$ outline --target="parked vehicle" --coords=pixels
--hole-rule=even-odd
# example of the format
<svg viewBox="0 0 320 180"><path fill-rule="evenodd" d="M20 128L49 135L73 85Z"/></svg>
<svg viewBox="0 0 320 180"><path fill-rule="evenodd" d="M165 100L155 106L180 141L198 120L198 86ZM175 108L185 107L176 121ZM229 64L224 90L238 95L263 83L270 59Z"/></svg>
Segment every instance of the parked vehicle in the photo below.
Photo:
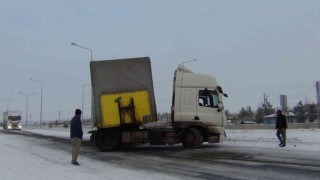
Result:
<svg viewBox="0 0 320 180"><path fill-rule="evenodd" d="M171 112L171 122L163 124L157 122L157 114L152 75L150 57L142 57L140 58L118 59L114 60L94 61L90 62L91 79L93 98L93 119L96 129L92 131L91 140L101 151L109 151L117 149L120 145L125 144L148 143L151 145L170 145L181 143L187 148L199 148L203 142L216 143L223 142L225 135L224 127L227 123L223 105L222 96L228 97L218 85L216 80L213 76L202 74L197 74L179 64L173 75L173 88Z"/></svg>

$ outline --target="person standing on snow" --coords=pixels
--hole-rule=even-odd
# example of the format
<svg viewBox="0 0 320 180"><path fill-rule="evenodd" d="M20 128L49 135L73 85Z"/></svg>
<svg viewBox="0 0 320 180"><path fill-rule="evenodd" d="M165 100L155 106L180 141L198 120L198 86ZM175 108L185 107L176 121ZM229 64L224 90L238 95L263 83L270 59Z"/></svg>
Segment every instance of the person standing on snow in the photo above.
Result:
<svg viewBox="0 0 320 180"><path fill-rule="evenodd" d="M71 164L76 165L80 165L77 160L78 156L80 151L81 141L83 137L82 124L81 119L81 115L82 111L80 109L76 109L75 111L75 115L72 119L70 123L70 136L72 143L72 159Z"/></svg>
<svg viewBox="0 0 320 180"><path fill-rule="evenodd" d="M276 125L275 129L277 129L276 135L280 142L279 146L281 147L285 147L286 145L286 134L287 124L286 117L283 115L281 110L277 110L276 113L277 117L276 121Z"/></svg>

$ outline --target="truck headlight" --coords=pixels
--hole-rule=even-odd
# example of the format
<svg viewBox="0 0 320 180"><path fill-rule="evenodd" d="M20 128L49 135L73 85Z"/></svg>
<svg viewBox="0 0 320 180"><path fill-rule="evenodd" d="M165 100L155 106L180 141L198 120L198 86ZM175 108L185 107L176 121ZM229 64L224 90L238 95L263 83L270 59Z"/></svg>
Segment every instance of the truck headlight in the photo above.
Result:
<svg viewBox="0 0 320 180"><path fill-rule="evenodd" d="M19 126L20 130L22 127L20 124Z"/></svg>
<svg viewBox="0 0 320 180"><path fill-rule="evenodd" d="M8 125L8 129L11 129L13 127L9 126Z"/></svg>

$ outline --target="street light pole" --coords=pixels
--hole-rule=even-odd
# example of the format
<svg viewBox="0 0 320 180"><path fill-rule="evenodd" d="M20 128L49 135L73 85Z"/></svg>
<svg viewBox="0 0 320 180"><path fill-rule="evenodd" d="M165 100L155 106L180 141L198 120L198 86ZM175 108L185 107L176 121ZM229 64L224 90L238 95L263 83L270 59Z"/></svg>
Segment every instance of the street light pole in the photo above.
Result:
<svg viewBox="0 0 320 180"><path fill-rule="evenodd" d="M92 103L91 108L91 121L92 125L91 126L91 131L93 128L93 123L94 113L94 109L93 105L94 107L93 99L92 88L91 90L91 105ZM73 42L71 42L71 45L79 47L90 51L91 58L90 61L93 61L93 50L89 48L79 45ZM82 110L83 112L83 108L82 106Z"/></svg>
<svg viewBox="0 0 320 180"><path fill-rule="evenodd" d="M197 59L194 59L190 60L183 62L183 66L184 68L184 64L187 63L195 61L197 61Z"/></svg>
<svg viewBox="0 0 320 180"><path fill-rule="evenodd" d="M84 49L89 50L91 55L91 62L93 59L92 53L93 53L92 49L79 45L73 42L71 42L71 45L77 46Z"/></svg>
<svg viewBox="0 0 320 180"><path fill-rule="evenodd" d="M84 87L87 86L92 85L88 83L89 84L86 84L82 85L82 116L84 119Z"/></svg>
<svg viewBox="0 0 320 180"><path fill-rule="evenodd" d="M0 99L7 102L7 111L9 111L10 100L11 101L15 100L11 98L2 98Z"/></svg>
<svg viewBox="0 0 320 180"><path fill-rule="evenodd" d="M30 80L40 84L41 86L41 95L40 110L40 128L42 128L42 110L43 96L43 82L36 80L31 78Z"/></svg>
<svg viewBox="0 0 320 180"><path fill-rule="evenodd" d="M20 92L18 93L26 96L26 126L28 126L28 99L30 95L33 95L37 93L28 93L30 94L26 93Z"/></svg>

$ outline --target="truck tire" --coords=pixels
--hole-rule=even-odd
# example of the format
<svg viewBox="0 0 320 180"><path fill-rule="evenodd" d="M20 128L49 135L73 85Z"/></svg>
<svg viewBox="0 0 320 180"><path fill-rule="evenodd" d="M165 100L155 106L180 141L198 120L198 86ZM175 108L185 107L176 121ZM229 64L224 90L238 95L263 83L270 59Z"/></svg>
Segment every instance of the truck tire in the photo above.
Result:
<svg viewBox="0 0 320 180"><path fill-rule="evenodd" d="M90 136L90 144L93 146L97 145L96 144L96 140L95 142L96 138L95 136L97 135L94 133L93 132Z"/></svg>
<svg viewBox="0 0 320 180"><path fill-rule="evenodd" d="M189 148L193 148L195 149L200 147L203 141L203 136L201 132L201 131L196 128L191 128L187 129L182 138L182 143L184 147Z"/></svg>
<svg viewBox="0 0 320 180"><path fill-rule="evenodd" d="M115 131L102 131L97 134L96 144L99 150L103 152L111 151L117 149L120 145L120 138L117 132Z"/></svg>

